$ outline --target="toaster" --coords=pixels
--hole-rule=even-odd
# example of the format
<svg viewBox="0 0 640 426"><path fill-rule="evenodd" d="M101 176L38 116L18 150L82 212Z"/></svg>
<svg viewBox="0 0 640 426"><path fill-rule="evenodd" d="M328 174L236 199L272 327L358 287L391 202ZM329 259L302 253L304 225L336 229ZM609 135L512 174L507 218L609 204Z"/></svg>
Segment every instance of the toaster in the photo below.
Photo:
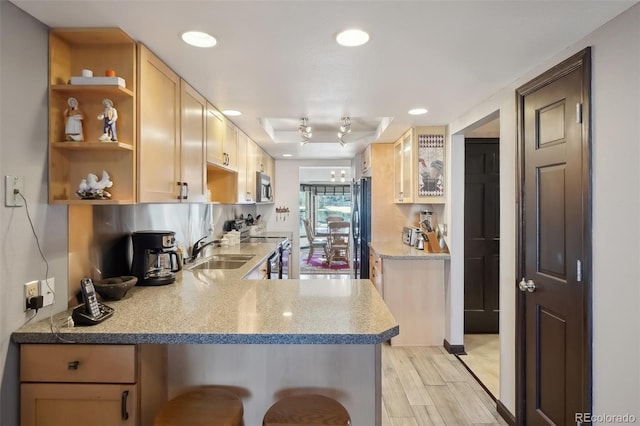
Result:
<svg viewBox="0 0 640 426"><path fill-rule="evenodd" d="M417 242L417 238L420 232L420 229L416 227L404 227L402 233L402 242L410 246L415 247L415 246Z"/></svg>

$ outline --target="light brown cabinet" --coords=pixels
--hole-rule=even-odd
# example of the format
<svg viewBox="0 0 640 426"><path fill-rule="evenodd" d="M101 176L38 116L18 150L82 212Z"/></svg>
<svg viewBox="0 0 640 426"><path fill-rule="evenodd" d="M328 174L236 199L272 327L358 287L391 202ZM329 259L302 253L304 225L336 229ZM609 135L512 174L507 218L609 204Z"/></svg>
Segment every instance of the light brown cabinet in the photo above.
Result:
<svg viewBox="0 0 640 426"><path fill-rule="evenodd" d="M409 129L403 136L394 143L394 203L416 203L441 204L445 202L445 154L444 142L447 129L443 126L430 126L428 127L417 127Z"/></svg>
<svg viewBox="0 0 640 426"><path fill-rule="evenodd" d="M275 174L275 162L273 158L268 154L262 148L258 147L259 153L259 160L257 166L257 170L271 177L272 181L272 186L274 182L273 182Z"/></svg>
<svg viewBox="0 0 640 426"><path fill-rule="evenodd" d="M136 42L119 29L50 29L49 41L49 204L125 204L136 202L136 189L135 178L137 109L136 102L137 85L136 64ZM99 180L103 170L108 173L114 185L108 189L111 199L81 199L76 193L80 183L90 173L97 175ZM72 77L81 77L83 68L92 70L96 76L103 76L106 69L113 69L125 81L125 87L118 84L69 84ZM118 114L116 125L117 142L100 142L103 132L103 121L96 117L105 110L102 102L106 99L111 100ZM66 114L71 98L76 99L81 123L82 141L67 140Z"/></svg>
<svg viewBox="0 0 640 426"><path fill-rule="evenodd" d="M445 203L445 199L447 187L447 183L445 179L445 168L446 162L445 149L446 127L442 126L424 126L415 128L414 155L414 163L416 167L414 171L414 188L415 192L414 199L415 203L441 204Z"/></svg>
<svg viewBox="0 0 640 426"><path fill-rule="evenodd" d="M369 273L370 279L379 293L382 297L384 293L383 282L384 282L382 273L383 269L382 264L382 259L372 250L370 250L369 261L370 275Z"/></svg>
<svg viewBox="0 0 640 426"><path fill-rule="evenodd" d="M376 279L380 281L376 286L381 293L383 299L396 319L400 327L400 334L391 339L391 345L408 346L441 346L444 338L445 297L444 286L444 260L429 260L384 258L380 262L380 272L375 271Z"/></svg>
<svg viewBox="0 0 640 426"><path fill-rule="evenodd" d="M145 46L139 45L139 79L140 83L139 102L140 118L138 144L138 201L143 203L148 202L206 202L205 123L206 100L149 50Z"/></svg>
<svg viewBox="0 0 640 426"><path fill-rule="evenodd" d="M207 202L206 143L206 126L207 104L206 99L182 79L181 84L181 116L180 165L182 188L182 201L195 202Z"/></svg>
<svg viewBox="0 0 640 426"><path fill-rule="evenodd" d="M20 398L21 426L59 426L75 424L110 425L151 425L156 411L167 400L166 367L166 348L158 345L94 345L22 344L20 350L20 379L21 383Z"/></svg>
<svg viewBox="0 0 640 426"><path fill-rule="evenodd" d="M207 164L216 166L233 171L237 171L239 158L238 153L238 131L234 124L226 119L221 112L216 109L213 105L207 102Z"/></svg>
<svg viewBox="0 0 640 426"><path fill-rule="evenodd" d="M183 190L180 173L180 77L163 62L144 46L140 45L138 51L138 69L140 84L138 100L140 119L138 137L138 189L140 202L179 202Z"/></svg>
<svg viewBox="0 0 640 426"><path fill-rule="evenodd" d="M414 149L413 145L414 137L414 130L411 128L399 139L394 144L394 201L397 203L413 203L413 155Z"/></svg>
<svg viewBox="0 0 640 426"><path fill-rule="evenodd" d="M250 203L254 202L254 190L255 176L252 179L248 171L252 168L255 152L254 143L247 135L240 131L238 139L238 155L239 157L237 179L237 197L236 199L238 203Z"/></svg>
<svg viewBox="0 0 640 426"><path fill-rule="evenodd" d="M49 123L49 203L74 204L111 204L197 202L209 201L207 192L211 193L211 201L227 203L255 203L255 172L261 170L273 177L275 166L274 161L231 122L151 51L118 29L52 29L50 34ZM101 178L103 169L108 173L113 184L108 190L112 198L84 200L75 194L81 181L91 172ZM82 69L93 69L98 76L107 69L115 69L118 76L124 79L127 86L94 84L90 85L68 84L72 76L82 76ZM117 142L98 141L103 132L102 121L96 118L104 109L102 102L109 98L118 112L117 127ZM82 117L83 141L67 141L65 119L70 98L76 99Z"/></svg>
<svg viewBox="0 0 640 426"><path fill-rule="evenodd" d="M251 194L251 198L254 203L256 199L256 174L259 170L261 162L261 156L260 154L261 150L256 143L252 140L248 138L247 149L247 167L246 171L247 175L247 189Z"/></svg>

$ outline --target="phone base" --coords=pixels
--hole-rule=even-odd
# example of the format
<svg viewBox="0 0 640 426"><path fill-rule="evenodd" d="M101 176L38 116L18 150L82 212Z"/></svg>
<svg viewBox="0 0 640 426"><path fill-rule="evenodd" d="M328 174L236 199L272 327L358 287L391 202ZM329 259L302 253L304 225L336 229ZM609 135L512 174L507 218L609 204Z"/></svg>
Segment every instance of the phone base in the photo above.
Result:
<svg viewBox="0 0 640 426"><path fill-rule="evenodd" d="M80 305L73 309L72 314L72 318L75 324L76 325L83 326L81 325L89 326L98 324L102 322L113 315L114 309L108 306L103 304L99 304L100 315L95 317L89 314L86 310L84 304Z"/></svg>

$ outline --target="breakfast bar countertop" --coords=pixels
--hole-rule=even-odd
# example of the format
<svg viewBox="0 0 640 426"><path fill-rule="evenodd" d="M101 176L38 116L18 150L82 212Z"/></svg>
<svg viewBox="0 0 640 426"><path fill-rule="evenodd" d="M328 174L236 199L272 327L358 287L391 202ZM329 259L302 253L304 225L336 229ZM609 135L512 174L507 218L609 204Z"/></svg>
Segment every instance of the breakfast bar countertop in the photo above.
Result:
<svg viewBox="0 0 640 426"><path fill-rule="evenodd" d="M189 270L189 265L179 273L175 283L163 286L133 287L122 300L103 302L115 310L114 315L98 325L66 327L67 318L71 316L72 307L49 318L23 326L12 334L12 340L17 343L135 344L142 343L165 344L374 344L383 342L398 334L398 324L370 281L349 279L273 280L250 280L242 278L262 264L277 247L276 243L244 243L236 246L215 249L210 253L256 254L251 260L238 269L211 269Z"/></svg>
<svg viewBox="0 0 640 426"><path fill-rule="evenodd" d="M388 258L398 260L450 260L450 254L448 251L439 253L430 252L426 250L419 250L415 248L398 241L399 242L370 242L369 246L380 258Z"/></svg>

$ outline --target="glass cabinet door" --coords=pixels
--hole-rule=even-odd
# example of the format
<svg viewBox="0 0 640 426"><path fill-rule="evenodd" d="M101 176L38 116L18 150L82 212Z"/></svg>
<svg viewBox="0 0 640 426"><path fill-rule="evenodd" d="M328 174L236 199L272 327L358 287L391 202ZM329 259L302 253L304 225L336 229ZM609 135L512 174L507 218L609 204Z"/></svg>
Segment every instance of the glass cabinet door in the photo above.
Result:
<svg viewBox="0 0 640 426"><path fill-rule="evenodd" d="M402 187L403 195L402 197L404 202L412 202L412 173L413 169L412 164L412 132L411 130L403 136L402 143Z"/></svg>
<svg viewBox="0 0 640 426"><path fill-rule="evenodd" d="M402 155L402 145L401 141L399 141L394 144L394 198L396 202L402 202L402 186L403 182L402 169L403 160Z"/></svg>

